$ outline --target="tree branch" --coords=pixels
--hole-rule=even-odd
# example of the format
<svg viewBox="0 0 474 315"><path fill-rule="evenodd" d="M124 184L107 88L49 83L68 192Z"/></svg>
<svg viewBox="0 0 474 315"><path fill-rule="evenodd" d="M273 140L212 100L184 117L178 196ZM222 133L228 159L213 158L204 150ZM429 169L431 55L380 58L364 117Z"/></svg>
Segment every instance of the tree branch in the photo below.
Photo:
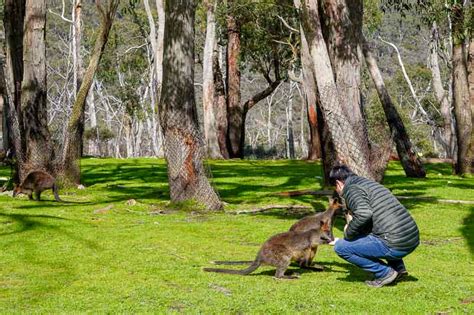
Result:
<svg viewBox="0 0 474 315"><path fill-rule="evenodd" d="M266 89L256 94L244 103L244 111L246 111L250 110L253 106L273 93L274 90L282 83L281 78L277 80L273 81Z"/></svg>
<svg viewBox="0 0 474 315"><path fill-rule="evenodd" d="M60 17L65 21L71 24L73 24L73 20L71 20L67 18L64 16L65 12L65 2L66 1L62 0L62 10L61 14L55 12L50 9L48 11L52 14Z"/></svg>
<svg viewBox="0 0 474 315"><path fill-rule="evenodd" d="M388 45L389 45L394 48L395 52L396 51L399 63L400 66L405 79L408 85L413 98L416 104L418 109L425 117L429 117L428 113L425 111L420 102L417 96L410 79L407 73L402 60L400 52L397 46L394 44L390 42L386 41L379 36L379 40Z"/></svg>
<svg viewBox="0 0 474 315"><path fill-rule="evenodd" d="M288 23L284 18L279 15L277 15L277 16L287 28L293 32L294 32L298 34L301 32L299 30L294 28L288 24Z"/></svg>

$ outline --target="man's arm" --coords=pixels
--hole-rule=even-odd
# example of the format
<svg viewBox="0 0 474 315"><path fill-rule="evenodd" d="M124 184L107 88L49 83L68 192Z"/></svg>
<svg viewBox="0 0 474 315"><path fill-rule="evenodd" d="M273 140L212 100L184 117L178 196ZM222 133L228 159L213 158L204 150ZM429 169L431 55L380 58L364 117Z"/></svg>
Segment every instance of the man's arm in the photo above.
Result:
<svg viewBox="0 0 474 315"><path fill-rule="evenodd" d="M350 240L357 236L361 235L364 228L372 219L372 209L370 205L369 199L366 191L360 187L356 186L352 186L346 191L344 195L348 208L351 209L353 218L347 226L344 232L345 238Z"/></svg>

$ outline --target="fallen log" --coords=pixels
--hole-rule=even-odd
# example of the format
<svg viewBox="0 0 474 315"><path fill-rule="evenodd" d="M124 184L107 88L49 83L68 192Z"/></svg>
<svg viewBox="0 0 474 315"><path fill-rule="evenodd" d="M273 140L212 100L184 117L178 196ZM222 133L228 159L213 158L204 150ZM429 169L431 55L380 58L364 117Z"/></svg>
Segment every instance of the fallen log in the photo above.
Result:
<svg viewBox="0 0 474 315"><path fill-rule="evenodd" d="M327 196L331 196L335 193L334 192L333 190L297 190L295 191L288 191L276 193L276 195L286 197L291 197L305 195L310 195Z"/></svg>
<svg viewBox="0 0 474 315"><path fill-rule="evenodd" d="M313 208L308 206L294 205L270 205L263 207L254 209L246 210L240 210L229 212L226 213L231 214L236 214L234 215L241 214L250 214L259 213L272 210L278 209L282 209L290 211L293 210L313 210Z"/></svg>
<svg viewBox="0 0 474 315"><path fill-rule="evenodd" d="M440 199L433 197L425 197L419 196L421 197L403 196L396 196L397 199L402 200L415 200L426 201L430 201L438 203L458 204L474 204L474 200L456 200L444 199Z"/></svg>
<svg viewBox="0 0 474 315"><path fill-rule="evenodd" d="M459 200L443 199L439 199L435 197L421 196L402 196L396 195L396 198L400 200L411 200L430 201L439 203L458 204L456 203L463 204L474 204L474 200ZM288 191L276 193L276 195L286 197L292 197L306 195L331 196L332 196L334 192L333 190L297 190L295 191Z"/></svg>

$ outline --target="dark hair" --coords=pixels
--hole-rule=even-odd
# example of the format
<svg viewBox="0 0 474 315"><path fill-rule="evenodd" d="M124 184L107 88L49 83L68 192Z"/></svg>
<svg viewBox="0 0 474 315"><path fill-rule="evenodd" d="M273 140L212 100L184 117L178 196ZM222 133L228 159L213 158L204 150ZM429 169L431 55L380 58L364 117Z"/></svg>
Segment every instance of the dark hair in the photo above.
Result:
<svg viewBox="0 0 474 315"><path fill-rule="evenodd" d="M350 168L343 164L335 166L331 170L329 176L329 180L331 184L331 185L335 185L337 180L344 182L348 177L357 175L350 169Z"/></svg>

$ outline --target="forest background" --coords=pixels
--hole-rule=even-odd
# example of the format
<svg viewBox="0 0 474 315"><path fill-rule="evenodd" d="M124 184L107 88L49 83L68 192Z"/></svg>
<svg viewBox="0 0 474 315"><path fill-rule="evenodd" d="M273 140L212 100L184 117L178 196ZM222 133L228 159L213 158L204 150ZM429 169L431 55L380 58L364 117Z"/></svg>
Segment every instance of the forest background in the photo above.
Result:
<svg viewBox="0 0 474 315"><path fill-rule="evenodd" d="M156 117L156 106L153 93L153 51L150 39L150 23L143 1L123 1L119 8L101 63L88 96L85 120L84 155L120 157L163 156L161 132ZM283 79L272 92L249 111L245 127L245 158L277 158L304 159L308 157L310 133L298 52L300 43L295 32L284 27L278 39L265 28L269 21L298 29L296 19L279 20L282 13L275 9L276 1L242 1L242 10L247 20L244 25L241 62L242 80L242 100L248 99L269 85L259 69L268 51L264 46L271 40L281 41L280 51L286 67L282 72ZM367 0L364 4L364 33L368 41L374 44L373 49L387 87L407 129L412 142L421 157L452 158L437 140L437 128L443 125L440 109L441 105L435 94L431 61L433 26L427 22L426 13L418 10L400 10L380 0ZM73 7L71 1L48 0L46 40L47 47L48 95L48 125L54 140L60 142L75 99L73 76L71 11ZM387 126L381 105L366 68L361 75L362 105L366 113L371 139L379 142L387 139ZM206 8L200 1L197 6L196 21L195 97L199 114L200 125L203 129L203 53L206 37ZM96 39L94 32L99 26L100 20L93 1L82 1L83 33L80 55L86 65ZM438 26L439 65L442 87L451 95L449 29L449 24ZM217 49L224 71L226 38L224 11L217 8ZM398 61L400 56L414 89L412 93ZM157 18L156 8L150 0L153 18ZM383 41L392 43L399 49L399 56L393 47ZM3 24L0 39L4 41Z"/></svg>

